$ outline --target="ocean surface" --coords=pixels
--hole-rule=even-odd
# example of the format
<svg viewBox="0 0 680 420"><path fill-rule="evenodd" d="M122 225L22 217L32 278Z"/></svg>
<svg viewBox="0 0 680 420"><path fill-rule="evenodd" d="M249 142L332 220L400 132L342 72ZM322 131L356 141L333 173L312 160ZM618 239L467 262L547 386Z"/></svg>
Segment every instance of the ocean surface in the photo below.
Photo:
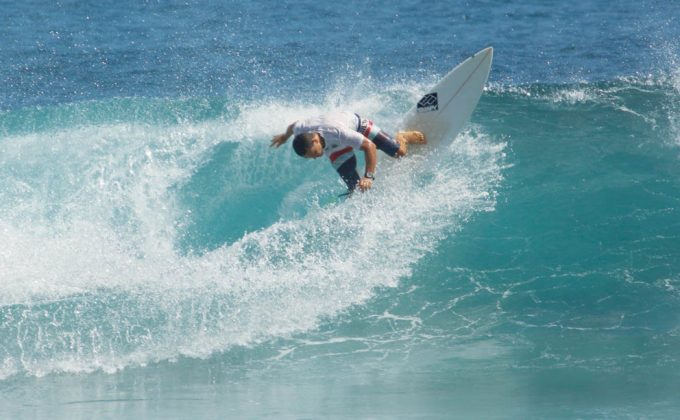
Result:
<svg viewBox="0 0 680 420"><path fill-rule="evenodd" d="M601 1L295 1L62 1L0 2L0 408L1 419L454 418L676 418L680 410L680 1ZM411 104L460 61L486 46L495 47L488 88L464 131L444 147L393 163L381 154L373 191L344 200L334 198L345 190L329 163L299 159L289 146L271 150L269 140L294 120L333 110L355 111L393 133Z"/></svg>

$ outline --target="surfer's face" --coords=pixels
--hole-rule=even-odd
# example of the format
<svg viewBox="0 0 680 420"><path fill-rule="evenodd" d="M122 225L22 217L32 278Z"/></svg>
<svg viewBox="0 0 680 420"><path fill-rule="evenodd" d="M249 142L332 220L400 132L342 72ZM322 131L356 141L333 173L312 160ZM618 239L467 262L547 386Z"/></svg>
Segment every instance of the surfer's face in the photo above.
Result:
<svg viewBox="0 0 680 420"><path fill-rule="evenodd" d="M323 147L321 138L318 133L314 133L311 145L310 145L305 154L305 158L312 158L314 159L323 156Z"/></svg>

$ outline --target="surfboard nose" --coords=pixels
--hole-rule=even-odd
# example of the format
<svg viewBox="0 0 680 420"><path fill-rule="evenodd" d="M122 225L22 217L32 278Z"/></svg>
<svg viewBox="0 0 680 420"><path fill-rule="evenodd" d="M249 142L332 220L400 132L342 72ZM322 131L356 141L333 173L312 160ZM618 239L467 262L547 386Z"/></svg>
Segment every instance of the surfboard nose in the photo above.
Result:
<svg viewBox="0 0 680 420"><path fill-rule="evenodd" d="M425 93L405 117L403 126L409 129L423 132L427 138L428 144L435 146L440 143L454 139L469 119L479 100L489 75L493 53L493 47L489 46L475 54L455 67L438 83Z"/></svg>
<svg viewBox="0 0 680 420"><path fill-rule="evenodd" d="M493 54L494 50L492 46L490 46L480 51L476 54L474 55L482 54L486 56L487 55L488 55L488 59L491 60L493 59Z"/></svg>

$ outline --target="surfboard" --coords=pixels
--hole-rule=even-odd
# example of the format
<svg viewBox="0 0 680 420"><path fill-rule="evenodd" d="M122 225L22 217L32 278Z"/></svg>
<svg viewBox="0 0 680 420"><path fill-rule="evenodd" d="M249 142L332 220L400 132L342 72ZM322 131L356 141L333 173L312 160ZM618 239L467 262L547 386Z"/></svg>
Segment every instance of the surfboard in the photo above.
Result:
<svg viewBox="0 0 680 420"><path fill-rule="evenodd" d="M455 67L440 81L426 93L419 100L404 116L402 127L406 130L418 130L425 134L428 144L435 147L442 144L448 143L456 137L470 118L479 101L488 78L493 56L493 47L488 47L478 52Z"/></svg>

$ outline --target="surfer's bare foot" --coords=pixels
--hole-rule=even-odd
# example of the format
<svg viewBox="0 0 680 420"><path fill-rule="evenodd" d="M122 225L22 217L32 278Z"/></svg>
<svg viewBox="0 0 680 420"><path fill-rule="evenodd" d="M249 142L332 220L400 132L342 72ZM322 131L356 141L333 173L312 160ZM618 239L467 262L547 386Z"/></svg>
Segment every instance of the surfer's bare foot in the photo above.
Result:
<svg viewBox="0 0 680 420"><path fill-rule="evenodd" d="M425 137L423 133L418 131L406 131L397 133L397 140L401 139L407 144L426 144L427 142Z"/></svg>
<svg viewBox="0 0 680 420"><path fill-rule="evenodd" d="M406 156L408 152L408 145L406 141L402 138L398 136L397 135L397 140L400 146L395 156L395 157L400 158Z"/></svg>

